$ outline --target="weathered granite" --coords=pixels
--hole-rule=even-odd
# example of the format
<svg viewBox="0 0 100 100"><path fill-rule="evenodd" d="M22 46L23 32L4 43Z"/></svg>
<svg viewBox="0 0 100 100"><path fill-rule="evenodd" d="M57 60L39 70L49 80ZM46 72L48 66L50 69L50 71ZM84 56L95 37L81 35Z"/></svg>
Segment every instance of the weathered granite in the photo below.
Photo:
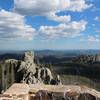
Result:
<svg viewBox="0 0 100 100"><path fill-rule="evenodd" d="M95 62L100 62L100 54L96 54L95 57Z"/></svg>
<svg viewBox="0 0 100 100"><path fill-rule="evenodd" d="M51 81L55 81L54 84L57 85L61 84L61 82L59 78L59 77L55 79L54 77L53 79L52 71L51 73L50 69L40 65L39 67L39 65L37 66L34 62L34 53L32 52L25 52L24 56L22 60L9 59L4 61L4 66L2 68L2 90L6 91L5 90L13 83L15 82L18 83L22 82L20 83L35 84L52 84L53 82Z"/></svg>
<svg viewBox="0 0 100 100"><path fill-rule="evenodd" d="M86 63L90 64L96 62L100 62L100 54L95 54L97 55L81 55L77 56L74 60L73 58L73 61L77 61L82 63Z"/></svg>
<svg viewBox="0 0 100 100"><path fill-rule="evenodd" d="M0 95L0 100L100 100L100 92L97 91L93 89L89 88L85 86L80 86L70 85L64 86L66 85L58 85L60 86L54 85L36 85L30 86L26 84L22 84L24 83L20 84L14 84L4 93Z"/></svg>

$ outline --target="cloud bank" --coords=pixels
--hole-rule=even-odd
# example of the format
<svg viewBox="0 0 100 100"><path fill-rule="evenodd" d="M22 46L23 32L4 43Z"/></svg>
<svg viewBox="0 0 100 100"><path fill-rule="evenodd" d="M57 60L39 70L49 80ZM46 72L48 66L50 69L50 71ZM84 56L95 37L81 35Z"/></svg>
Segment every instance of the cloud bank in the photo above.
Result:
<svg viewBox="0 0 100 100"><path fill-rule="evenodd" d="M80 36L83 34L81 32L85 30L87 22L83 20L78 22L74 21L68 24L60 24L57 26L41 26L39 30L39 33L46 36L48 38L66 38L71 37L69 38Z"/></svg>
<svg viewBox="0 0 100 100"><path fill-rule="evenodd" d="M15 39L13 40L22 39L31 40L35 34L35 29L30 26L31 25L26 25L25 23L24 16L14 13L3 10L0 10L0 40L11 40Z"/></svg>
<svg viewBox="0 0 100 100"><path fill-rule="evenodd" d="M81 41L90 42L100 42L100 38L99 40L97 36L87 36L89 37L85 39L81 39Z"/></svg>
<svg viewBox="0 0 100 100"><path fill-rule="evenodd" d="M32 40L35 35L38 34L50 38L66 38L71 37L69 38L80 36L83 34L81 32L85 30L87 22L83 20L76 22L78 21L71 21L71 15L63 15L59 16L56 14L64 11L79 12L80 12L86 9L91 7L92 5L93 4L88 4L87 5L86 0L14 0L14 6L13 11L10 11L0 10L0 40L20 40L18 39L24 40L22 39L28 40ZM30 26L32 25L27 25L25 22L25 16L30 16L28 15L33 16L45 16L50 20L56 21L57 22L61 22L56 26L43 26L41 25L37 30L34 28Z"/></svg>
<svg viewBox="0 0 100 100"><path fill-rule="evenodd" d="M62 22L66 22L70 21L71 17L69 15L67 16L68 15L62 16L58 16L56 13L63 11L68 11L79 12L84 10L92 6L91 4L89 5L90 4L86 4L86 0L14 0L14 11L15 11L23 15L27 15L38 16L46 16L46 17L55 21Z"/></svg>

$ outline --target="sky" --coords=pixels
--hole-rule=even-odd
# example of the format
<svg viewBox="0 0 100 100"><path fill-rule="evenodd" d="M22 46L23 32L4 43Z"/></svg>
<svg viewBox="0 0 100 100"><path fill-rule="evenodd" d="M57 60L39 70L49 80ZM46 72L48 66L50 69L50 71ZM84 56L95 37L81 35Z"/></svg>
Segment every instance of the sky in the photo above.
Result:
<svg viewBox="0 0 100 100"><path fill-rule="evenodd" d="M0 50L41 50L45 49L62 50L66 50L73 49L71 50L78 49L100 49L100 0L0 0Z"/></svg>

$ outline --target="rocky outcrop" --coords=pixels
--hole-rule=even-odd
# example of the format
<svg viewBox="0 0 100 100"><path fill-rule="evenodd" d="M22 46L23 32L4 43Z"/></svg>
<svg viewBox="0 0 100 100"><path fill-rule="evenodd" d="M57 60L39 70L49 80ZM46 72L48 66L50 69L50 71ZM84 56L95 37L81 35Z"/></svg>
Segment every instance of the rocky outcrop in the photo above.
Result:
<svg viewBox="0 0 100 100"><path fill-rule="evenodd" d="M2 89L5 90L13 83L15 82L18 83L26 83L31 85L32 84L50 84L57 85L61 84L61 82L59 76L56 77L58 78L53 78L52 72L51 72L49 68L40 65L39 67L39 65L37 66L34 62L34 53L32 52L25 52L24 56L22 60L18 60L12 59L6 60L2 63L5 65L1 66L2 68Z"/></svg>
<svg viewBox="0 0 100 100"><path fill-rule="evenodd" d="M39 83L44 84L51 84L51 81L56 79L53 78L53 76L50 70L50 69L43 66L36 66L36 63L35 65L33 59L34 61L34 54L31 52L26 52L24 57L24 61L21 61L20 67L19 67L18 71L23 71L24 69L23 79L20 81L22 82L30 84L41 84ZM61 84L59 83L58 83L57 79L55 85L57 84Z"/></svg>
<svg viewBox="0 0 100 100"><path fill-rule="evenodd" d="M77 57L75 57L77 58L72 60L74 61L81 62L82 63L86 63L90 64L96 62L100 62L100 54L95 54L97 55L81 55Z"/></svg>
<svg viewBox="0 0 100 100"><path fill-rule="evenodd" d="M100 54L96 54L95 58L95 62L100 62Z"/></svg>
<svg viewBox="0 0 100 100"><path fill-rule="evenodd" d="M30 72L34 74L36 71L36 64L35 66L33 59L34 61L34 56L33 52L25 52L24 56L23 61L19 61L21 62L19 66L19 70L17 71L19 71L23 69L28 73Z"/></svg>
<svg viewBox="0 0 100 100"><path fill-rule="evenodd" d="M89 88L85 86L81 86L69 85L64 86L64 85L57 86L53 86L47 85L48 86L44 85L40 85L42 86L35 86L31 87L30 92L29 90L29 94L34 94L34 96L31 95L30 97L31 99L29 100L100 100L100 92L97 92L96 90ZM35 93L33 92L36 91Z"/></svg>
<svg viewBox="0 0 100 100"><path fill-rule="evenodd" d="M30 100L100 100L100 98L94 97L96 96L89 94L91 93L78 93L74 91L75 92L69 93L71 92L66 92L65 95L59 94L55 92L54 93L43 90L41 90L37 92L33 99Z"/></svg>
<svg viewBox="0 0 100 100"><path fill-rule="evenodd" d="M90 55L81 55L77 57L75 57L77 58L72 61L75 61L83 63L89 63L87 64L92 63L94 62L94 57L96 56Z"/></svg>
<svg viewBox="0 0 100 100"><path fill-rule="evenodd" d="M7 90L7 91L0 95L0 100L100 100L100 92L97 91L93 89L89 88L85 86L81 86L69 85L66 86L62 85L56 86L58 85L36 85L30 86L27 84L14 84L8 89Z"/></svg>
<svg viewBox="0 0 100 100"><path fill-rule="evenodd" d="M7 60L0 62L0 66L1 72L0 81L1 79L0 86L1 90L6 90L9 86L15 82L15 76L16 78L15 73L15 68L16 68L18 64L18 60L12 59L8 59L10 60ZM0 90L0 92L1 92L1 91Z"/></svg>

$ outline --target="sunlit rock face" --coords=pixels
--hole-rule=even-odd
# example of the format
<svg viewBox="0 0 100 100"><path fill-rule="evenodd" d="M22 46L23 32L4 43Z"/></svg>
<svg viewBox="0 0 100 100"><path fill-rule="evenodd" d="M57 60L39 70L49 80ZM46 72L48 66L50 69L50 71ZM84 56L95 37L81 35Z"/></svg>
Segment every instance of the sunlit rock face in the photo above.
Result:
<svg viewBox="0 0 100 100"><path fill-rule="evenodd" d="M34 53L32 52L25 52L23 61L21 61L20 68L24 69L28 72L32 72L34 74L36 71L36 65L35 65L33 60L34 58Z"/></svg>
<svg viewBox="0 0 100 100"><path fill-rule="evenodd" d="M55 92L55 93L50 92L42 90L41 90L39 91L38 91L34 97L32 97L34 98L29 100L100 100L100 99L88 93L77 93L79 94L75 93L77 94L72 94L68 93L68 95L66 91L65 95L58 93Z"/></svg>
<svg viewBox="0 0 100 100"><path fill-rule="evenodd" d="M97 91L93 89L89 88L85 86L81 86L69 85L64 86L64 85L38 85L30 86L27 84L23 83L19 84L21 83L17 84L19 83L15 84L14 84L8 89L7 90L7 91L0 95L0 100L100 100L100 92Z"/></svg>
<svg viewBox="0 0 100 100"><path fill-rule="evenodd" d="M97 91L93 89L89 88L85 86L68 85L57 85L59 86L55 85L57 86L49 85L42 85L38 86L35 86L31 87L30 92L29 90L29 94L30 94L34 93L35 90L35 95L36 96L32 96L31 94L30 98L32 98L29 100L100 100L100 92Z"/></svg>
<svg viewBox="0 0 100 100"><path fill-rule="evenodd" d="M43 67L45 66L39 67L41 66L36 66L36 64L34 62L34 54L31 52L25 52L24 59L24 61L21 61L20 66L18 70L18 71L22 71L23 75L23 80L22 78L21 82L31 84L29 85L34 84L51 84L51 81L54 80L56 81L55 85L58 84L59 86L58 80L61 84L60 79L55 79L57 80L54 79L52 73L49 68Z"/></svg>
<svg viewBox="0 0 100 100"><path fill-rule="evenodd" d="M100 54L96 54L95 58L95 62L100 62Z"/></svg>
<svg viewBox="0 0 100 100"><path fill-rule="evenodd" d="M25 52L24 57L24 61L26 62L30 62L34 63L33 58L34 60L34 52Z"/></svg>
<svg viewBox="0 0 100 100"><path fill-rule="evenodd" d="M9 59L4 61L1 67L2 67L2 79L0 80L2 80L1 84L2 82L1 86L2 90L6 90L10 85L16 82L17 83L26 83L31 85L32 84L50 84L57 85L61 84L60 78L57 76L56 80L55 77L54 79L52 73L49 68L47 68L43 66L41 68L41 64L40 66L37 66L34 62L34 53L32 52L26 52L25 51L24 56L22 60Z"/></svg>
<svg viewBox="0 0 100 100"><path fill-rule="evenodd" d="M3 89L4 92L10 85L11 83L12 85L15 81L15 72L16 74L15 68L17 68L18 64L18 60L13 59L9 59L9 60L2 61L0 64L2 65L0 65L1 69L1 78L0 76L1 83L0 84L1 90L0 93Z"/></svg>

